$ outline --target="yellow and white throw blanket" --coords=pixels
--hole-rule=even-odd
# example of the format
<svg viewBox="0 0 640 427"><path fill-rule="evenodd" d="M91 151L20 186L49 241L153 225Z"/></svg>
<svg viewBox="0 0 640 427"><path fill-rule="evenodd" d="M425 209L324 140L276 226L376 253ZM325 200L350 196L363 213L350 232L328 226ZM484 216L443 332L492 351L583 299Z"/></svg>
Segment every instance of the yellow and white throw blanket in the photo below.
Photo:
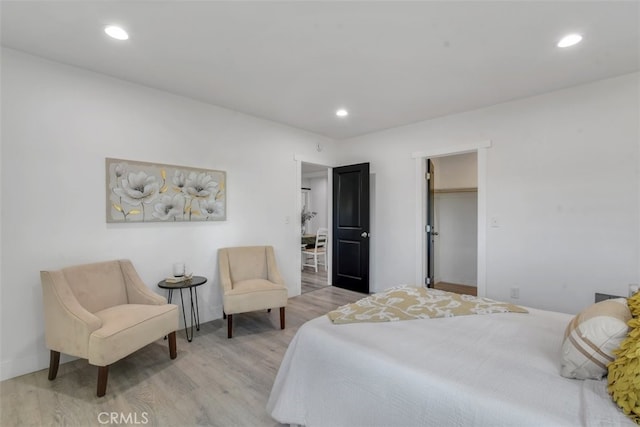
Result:
<svg viewBox="0 0 640 427"><path fill-rule="evenodd" d="M514 312L519 313L529 313L526 309L512 304L500 302L486 298L467 295L462 295L439 290L403 285L364 298L354 303L342 306L335 310L328 313L328 316L333 323L338 324L361 322L380 322L415 319L449 317L465 315Z"/></svg>

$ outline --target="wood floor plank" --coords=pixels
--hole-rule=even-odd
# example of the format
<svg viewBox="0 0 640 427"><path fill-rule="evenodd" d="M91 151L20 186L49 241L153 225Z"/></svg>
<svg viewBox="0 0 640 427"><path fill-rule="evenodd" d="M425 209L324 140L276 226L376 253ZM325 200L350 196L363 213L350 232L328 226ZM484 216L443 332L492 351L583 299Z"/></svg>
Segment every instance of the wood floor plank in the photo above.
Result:
<svg viewBox="0 0 640 427"><path fill-rule="evenodd" d="M322 267L318 268L318 272L314 272L314 269L310 267L304 267L301 274L301 291L304 295L304 293L310 292L327 287L328 285L327 271Z"/></svg>
<svg viewBox="0 0 640 427"><path fill-rule="evenodd" d="M358 300L365 295L329 286L323 286L290 300L286 310L286 329L279 329L279 310L245 313L234 316L234 338L226 339L226 321L220 319L202 324L191 343L187 342L183 330L177 333L178 356L174 361L169 358L167 341L161 339L110 366L106 397L96 398L97 368L88 364L86 360L77 360L60 365L57 378L52 382L47 379L48 369L0 382L0 426L99 426L111 412L129 419L118 424L160 426L280 426L266 411L265 406L278 369L288 345L300 326L311 319L325 314L338 306Z"/></svg>
<svg viewBox="0 0 640 427"><path fill-rule="evenodd" d="M445 282L439 282L434 285L434 289L446 291L461 294L465 294L475 296L477 296L477 287L473 286L464 285Z"/></svg>

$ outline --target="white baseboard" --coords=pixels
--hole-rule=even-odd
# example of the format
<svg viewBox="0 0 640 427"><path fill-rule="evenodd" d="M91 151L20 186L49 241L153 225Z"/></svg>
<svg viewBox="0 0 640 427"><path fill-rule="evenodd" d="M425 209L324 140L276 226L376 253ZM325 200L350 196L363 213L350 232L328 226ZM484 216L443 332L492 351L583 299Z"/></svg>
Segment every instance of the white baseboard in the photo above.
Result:
<svg viewBox="0 0 640 427"><path fill-rule="evenodd" d="M41 354L34 356L25 357L0 363L0 381L17 377L23 375L39 371L44 369L48 369L50 353L48 349L43 349ZM77 359L78 358L62 354L61 353L60 363L66 363Z"/></svg>

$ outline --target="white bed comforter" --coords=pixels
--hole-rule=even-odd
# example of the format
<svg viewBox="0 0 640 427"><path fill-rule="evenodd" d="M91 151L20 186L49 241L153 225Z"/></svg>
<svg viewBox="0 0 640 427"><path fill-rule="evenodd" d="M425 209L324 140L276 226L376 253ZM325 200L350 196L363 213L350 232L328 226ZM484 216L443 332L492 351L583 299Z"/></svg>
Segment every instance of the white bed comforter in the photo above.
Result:
<svg viewBox="0 0 640 427"><path fill-rule="evenodd" d="M379 323L332 324L325 315L302 326L290 344L275 381L267 406L269 413L279 422L313 427L400 426L570 426L581 425L610 426L634 424L620 412L606 394L606 380L588 382L561 377L559 373L559 352L564 330L572 316L566 314L531 309L529 314L510 313Z"/></svg>

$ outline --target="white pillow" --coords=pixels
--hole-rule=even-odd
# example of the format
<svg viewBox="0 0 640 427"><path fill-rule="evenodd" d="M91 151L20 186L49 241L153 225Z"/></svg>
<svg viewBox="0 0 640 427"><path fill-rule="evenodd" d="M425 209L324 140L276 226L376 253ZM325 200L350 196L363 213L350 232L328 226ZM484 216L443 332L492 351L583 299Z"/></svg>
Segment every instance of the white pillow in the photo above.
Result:
<svg viewBox="0 0 640 427"><path fill-rule="evenodd" d="M568 378L585 379L602 379L607 373L607 365L615 359L613 351L617 349L622 341L627 336L628 330L627 323L632 317L625 298L605 300L592 305L575 316L566 328L564 340L562 346L561 375Z"/></svg>

